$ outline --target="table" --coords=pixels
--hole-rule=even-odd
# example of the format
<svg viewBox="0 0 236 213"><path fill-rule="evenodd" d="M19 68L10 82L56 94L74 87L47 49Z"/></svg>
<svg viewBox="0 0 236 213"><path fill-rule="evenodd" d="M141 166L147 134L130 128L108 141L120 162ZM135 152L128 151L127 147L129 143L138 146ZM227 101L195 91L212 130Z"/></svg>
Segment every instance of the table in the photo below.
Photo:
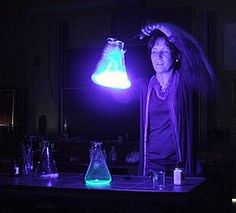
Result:
<svg viewBox="0 0 236 213"><path fill-rule="evenodd" d="M186 177L181 186L174 186L172 177L166 177L166 184L164 189L159 189L154 187L152 181L149 177L141 176L113 175L111 185L102 187L92 187L86 186L83 180L84 175L75 173L61 173L57 179L44 179L40 178L19 176L19 177L0 176L0 201L2 212L13 212L16 210L27 212L104 212L190 212L199 212L199 206L203 213L204 211L205 202L204 189L205 178L197 177Z"/></svg>

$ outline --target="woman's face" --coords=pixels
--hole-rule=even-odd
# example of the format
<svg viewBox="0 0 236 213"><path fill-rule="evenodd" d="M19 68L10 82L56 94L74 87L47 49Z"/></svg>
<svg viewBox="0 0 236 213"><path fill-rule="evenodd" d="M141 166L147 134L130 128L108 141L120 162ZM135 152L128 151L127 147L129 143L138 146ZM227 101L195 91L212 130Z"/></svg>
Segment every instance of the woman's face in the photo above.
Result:
<svg viewBox="0 0 236 213"><path fill-rule="evenodd" d="M161 38L159 38L155 41L155 45L152 47L151 52L151 59L153 67L157 74L158 73L164 73L168 72L172 70L173 60L172 54L170 49L167 45L165 39Z"/></svg>

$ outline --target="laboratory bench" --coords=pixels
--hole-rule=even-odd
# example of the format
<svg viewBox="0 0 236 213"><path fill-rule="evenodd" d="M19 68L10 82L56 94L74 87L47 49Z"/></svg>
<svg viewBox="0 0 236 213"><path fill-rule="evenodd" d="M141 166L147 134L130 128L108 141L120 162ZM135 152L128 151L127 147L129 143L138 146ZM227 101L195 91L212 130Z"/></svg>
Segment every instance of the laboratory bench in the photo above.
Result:
<svg viewBox="0 0 236 213"><path fill-rule="evenodd" d="M153 185L152 178L145 176L123 175L112 175L112 180L110 185L97 187L87 186L84 181L84 174L80 173L60 173L58 178L53 179L49 179L27 176L18 176L0 175L0 202L1 212L123 212L182 212L209 212L207 208L207 194L206 179L202 177L187 177L183 180L182 185L173 185L173 177L166 177L166 183L164 188L160 189Z"/></svg>

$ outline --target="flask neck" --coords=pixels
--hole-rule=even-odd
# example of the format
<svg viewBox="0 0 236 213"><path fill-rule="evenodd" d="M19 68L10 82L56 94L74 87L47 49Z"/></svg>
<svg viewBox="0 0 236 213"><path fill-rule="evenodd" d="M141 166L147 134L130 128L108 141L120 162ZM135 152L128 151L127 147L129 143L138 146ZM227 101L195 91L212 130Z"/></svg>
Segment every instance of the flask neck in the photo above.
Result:
<svg viewBox="0 0 236 213"><path fill-rule="evenodd" d="M101 149L102 143L103 142L93 142L92 147L94 150L97 149Z"/></svg>

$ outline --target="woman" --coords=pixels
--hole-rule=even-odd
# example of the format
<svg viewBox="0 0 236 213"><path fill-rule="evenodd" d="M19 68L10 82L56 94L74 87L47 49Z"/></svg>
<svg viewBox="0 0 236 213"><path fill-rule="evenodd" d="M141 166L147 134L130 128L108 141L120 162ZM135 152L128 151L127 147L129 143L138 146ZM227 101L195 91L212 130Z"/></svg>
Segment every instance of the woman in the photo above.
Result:
<svg viewBox="0 0 236 213"><path fill-rule="evenodd" d="M148 161L144 161L148 171L159 170L171 171L175 168L176 162L182 160L178 154L180 151L175 140L174 129L172 125L176 121L170 119L175 115L173 114L170 100L175 88L173 87L178 77L178 72L177 68L180 58L180 53L168 40L164 33L156 30L153 34L149 42L151 60L155 73L149 82L146 98L146 105L144 126L145 130L144 135L145 141L144 154Z"/></svg>
<svg viewBox="0 0 236 213"><path fill-rule="evenodd" d="M202 169L198 159L198 128L197 124L198 118L197 113L198 99L203 98L212 97L215 90L215 77L212 69L199 43L189 34L182 29L170 23L158 23L154 24L148 24L143 27L141 31L140 38L149 37L148 47L153 68L155 73L146 84L142 80L132 81L135 94L141 94L141 119L142 117L139 165L139 174L146 175L153 171L162 170L166 171L167 175L172 174L176 164L183 166L185 176L194 176L201 175ZM133 99L132 90L129 90L124 93L120 91L120 98L115 97L123 103L129 102Z"/></svg>
<svg viewBox="0 0 236 213"><path fill-rule="evenodd" d="M196 124L197 120L196 114L197 110L197 99L208 96L213 89L214 75L206 57L197 41L193 37L183 30L176 26L168 23L158 23L156 24L148 24L142 28L141 40L145 36L150 36L148 44L149 45L151 61L156 74L151 77L146 90L143 94L143 125L143 143L141 147L140 169L143 175L147 175L149 172L157 170L164 170L168 173L172 173L177 163L182 163L186 176L195 176L201 174L201 167L197 157L198 137Z"/></svg>

